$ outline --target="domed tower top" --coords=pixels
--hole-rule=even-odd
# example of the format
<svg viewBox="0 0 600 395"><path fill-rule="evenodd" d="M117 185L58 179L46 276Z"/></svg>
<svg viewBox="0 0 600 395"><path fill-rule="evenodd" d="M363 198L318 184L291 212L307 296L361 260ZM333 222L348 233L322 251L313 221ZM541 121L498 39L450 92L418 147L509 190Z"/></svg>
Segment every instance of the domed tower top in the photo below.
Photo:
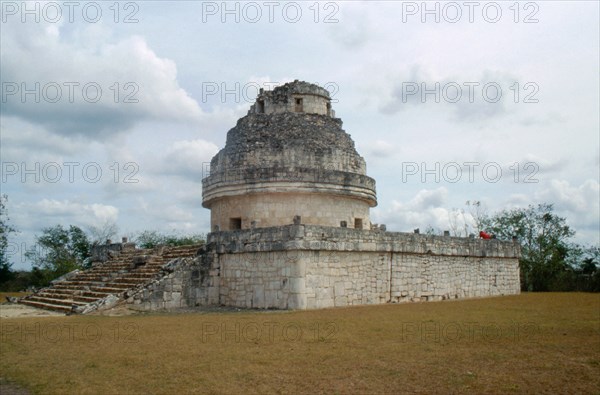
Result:
<svg viewBox="0 0 600 395"><path fill-rule="evenodd" d="M329 92L324 88L302 81L296 80L275 88L271 91L265 91L261 89L254 105L253 104L247 114L274 114L288 112L327 115L335 118L335 114L331 108L331 104Z"/></svg>
<svg viewBox="0 0 600 395"><path fill-rule="evenodd" d="M329 92L321 87L305 82L295 81L268 91L261 91L247 115L238 120L236 125L228 132L225 146L211 160L209 176L203 179L203 206L211 210L211 229L229 230L287 225L293 221L324 226L344 226L357 229L370 229L369 208L376 206L375 180L366 175L366 162L358 153L350 136L342 128L342 120L335 117L331 108Z"/></svg>

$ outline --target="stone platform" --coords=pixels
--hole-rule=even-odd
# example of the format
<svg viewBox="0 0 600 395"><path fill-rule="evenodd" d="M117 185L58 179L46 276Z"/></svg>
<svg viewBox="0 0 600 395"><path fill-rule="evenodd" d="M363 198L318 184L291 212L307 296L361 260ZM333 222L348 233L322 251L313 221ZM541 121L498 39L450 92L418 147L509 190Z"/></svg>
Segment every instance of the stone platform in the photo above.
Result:
<svg viewBox="0 0 600 395"><path fill-rule="evenodd" d="M171 268L172 272L128 301L143 310L191 306L218 305L251 308L308 309L356 305L440 300L519 294L519 271L518 260L520 248L517 242L424 235L308 225L288 225L268 228L214 232L208 235L206 247L198 257L179 261Z"/></svg>

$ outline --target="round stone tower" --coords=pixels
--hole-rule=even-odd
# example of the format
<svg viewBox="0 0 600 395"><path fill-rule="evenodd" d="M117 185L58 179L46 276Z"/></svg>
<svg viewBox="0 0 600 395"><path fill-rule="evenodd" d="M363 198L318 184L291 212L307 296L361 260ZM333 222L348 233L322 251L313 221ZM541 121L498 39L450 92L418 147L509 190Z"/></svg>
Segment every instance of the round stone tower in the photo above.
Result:
<svg viewBox="0 0 600 395"><path fill-rule="evenodd" d="M366 175L365 161L357 152L351 138L342 128L342 120L334 117L328 91L316 85L297 80L268 91L261 91L246 116L238 120L237 125L228 132L225 146L211 161L210 175L203 179L203 206L211 210L211 230L230 230L287 225L296 222L307 224L365 229L370 229L369 208L376 206L375 181Z"/></svg>

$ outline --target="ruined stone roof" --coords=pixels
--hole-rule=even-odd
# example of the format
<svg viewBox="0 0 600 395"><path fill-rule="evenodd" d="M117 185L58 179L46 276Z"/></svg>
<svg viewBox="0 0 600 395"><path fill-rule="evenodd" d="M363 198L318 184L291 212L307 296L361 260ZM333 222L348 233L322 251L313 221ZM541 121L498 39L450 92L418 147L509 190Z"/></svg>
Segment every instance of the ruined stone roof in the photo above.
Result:
<svg viewBox="0 0 600 395"><path fill-rule="evenodd" d="M309 108L317 102L320 113L298 110L293 106L279 106L276 112L268 113L253 111L238 120L236 126L228 131L225 147L218 152L211 161L210 176L203 180L203 196L204 202L221 195L220 191L231 190L233 185L250 184L262 184L262 192L269 188L264 184L271 182L277 191L282 191L281 181L305 183L304 188L319 184L328 184L328 188L320 187L322 191L331 189L340 194L342 189L347 193L369 200L370 204L375 205L375 181L366 175L366 165L364 160L355 149L355 145L349 134L342 129L342 120L331 116L329 111L325 112L325 104L329 104L329 93L319 86L300 81L295 81L266 92L260 92L259 99L267 96L270 104L275 100L287 100L292 103L293 94L310 95L317 100L312 102L307 98L304 105ZM292 185L286 186L291 192Z"/></svg>
<svg viewBox="0 0 600 395"><path fill-rule="evenodd" d="M302 81L296 80L277 87L276 87L271 91L262 92L262 94L270 97L275 102L287 102L288 98L295 94L308 94L322 96L328 99L330 98L329 92L325 89L317 85Z"/></svg>
<svg viewBox="0 0 600 395"><path fill-rule="evenodd" d="M341 127L342 123L341 119L315 114L280 113L282 114L250 114L238 120L237 125L228 132L226 145L213 159L210 167L214 170L224 167L250 167L254 164L246 159L252 156L259 159L256 164L261 166L278 165L288 167L321 167L338 163L335 169L357 173L364 174L364 159L357 153L352 139ZM313 158L311 162L303 159ZM296 154L291 155L292 151Z"/></svg>
<svg viewBox="0 0 600 395"><path fill-rule="evenodd" d="M315 114L282 113L269 115L258 114L252 114L238 120L237 125L228 132L226 148L231 151L239 149L262 147L270 147L274 149L288 148L299 146L306 150L321 151L327 151L335 148L356 153L354 143L348 134L343 131L341 119Z"/></svg>

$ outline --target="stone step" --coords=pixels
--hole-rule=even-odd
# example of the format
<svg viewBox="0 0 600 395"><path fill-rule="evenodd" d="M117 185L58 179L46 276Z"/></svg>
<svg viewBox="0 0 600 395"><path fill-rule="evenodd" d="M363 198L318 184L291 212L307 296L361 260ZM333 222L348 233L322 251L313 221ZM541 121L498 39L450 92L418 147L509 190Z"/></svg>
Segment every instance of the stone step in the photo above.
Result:
<svg viewBox="0 0 600 395"><path fill-rule="evenodd" d="M132 271L124 274L114 278L120 278L118 279L125 278L131 278L148 279L152 278L158 272L153 270L151 271L147 271L143 272L139 271Z"/></svg>
<svg viewBox="0 0 600 395"><path fill-rule="evenodd" d="M86 303L86 304L89 303L96 301L102 298L103 297L96 297L86 296L74 295L73 298L73 300Z"/></svg>
<svg viewBox="0 0 600 395"><path fill-rule="evenodd" d="M109 282L107 282L107 284L111 283L115 283L120 284L118 283L129 284L133 284L137 285L141 283L147 282L150 278L138 278L127 276L129 277L126 277L115 279Z"/></svg>
<svg viewBox="0 0 600 395"><path fill-rule="evenodd" d="M52 298L61 299L71 299L75 293L73 292L69 293L59 292L51 292L43 291L35 294L31 295L31 297L35 296L39 296Z"/></svg>
<svg viewBox="0 0 600 395"><path fill-rule="evenodd" d="M189 252L191 253L172 254L163 255L162 258L164 260L170 260L178 258L187 258L195 256L196 253L194 252Z"/></svg>
<svg viewBox="0 0 600 395"><path fill-rule="evenodd" d="M91 273L88 274L90 275L94 275L98 276L109 277L119 273L124 273L128 271L124 269L119 269L117 270L112 270L114 271L109 270L105 270Z"/></svg>
<svg viewBox="0 0 600 395"><path fill-rule="evenodd" d="M54 284L57 285L71 285L78 286L82 288L86 286L92 286L97 285L103 283L101 282L88 281L72 280L66 280Z"/></svg>
<svg viewBox="0 0 600 395"><path fill-rule="evenodd" d="M132 274L136 273L135 274L147 275L152 277L156 275L160 272L159 270L149 269L141 269L141 270L133 272L132 273Z"/></svg>
<svg viewBox="0 0 600 395"><path fill-rule="evenodd" d="M96 299L100 299L107 296L111 294L112 293L107 292L89 291L82 291L80 294L80 296L96 298Z"/></svg>
<svg viewBox="0 0 600 395"><path fill-rule="evenodd" d="M131 267L131 262L125 262L127 263L120 264L108 265L104 265L100 267L91 269L90 271L92 272L101 271L112 270L127 269L130 265Z"/></svg>
<svg viewBox="0 0 600 395"><path fill-rule="evenodd" d="M73 300L67 299L60 299L44 297L40 296L32 295L33 296L29 296L26 300L30 300L43 303L66 306L70 307L74 305L80 306L85 305L88 303L86 302L77 302Z"/></svg>
<svg viewBox="0 0 600 395"><path fill-rule="evenodd" d="M73 294L69 294L47 293L43 292L35 295L35 296L46 298L65 300L72 300L78 302L82 302L85 304L93 302L103 298L98 296L93 297L89 296L84 296Z"/></svg>
<svg viewBox="0 0 600 395"><path fill-rule="evenodd" d="M85 281L89 282L102 283L111 280L112 278L108 276L89 276L91 277L86 277L75 280L78 281Z"/></svg>
<svg viewBox="0 0 600 395"><path fill-rule="evenodd" d="M146 277L142 278L136 277L126 277L122 278L112 281L114 283L132 283L137 285L150 282L154 280L157 276L153 276L151 277Z"/></svg>
<svg viewBox="0 0 600 395"><path fill-rule="evenodd" d="M90 290L93 292L100 292L109 294L113 294L117 296L124 292L127 289L113 287L103 286L101 287L94 287Z"/></svg>
<svg viewBox="0 0 600 395"><path fill-rule="evenodd" d="M67 292L64 290L59 290L49 289L51 290L46 290L39 292L33 295L55 298L60 299L68 299L72 298L76 291Z"/></svg>
<svg viewBox="0 0 600 395"><path fill-rule="evenodd" d="M177 254L175 255L166 255L162 257L163 261L170 261L174 259L181 258L192 258L197 254Z"/></svg>
<svg viewBox="0 0 600 395"><path fill-rule="evenodd" d="M127 258L129 259L123 259L111 260L107 261L100 265L97 265L96 268L108 267L113 266L126 265L130 263L131 262L131 258Z"/></svg>
<svg viewBox="0 0 600 395"><path fill-rule="evenodd" d="M50 310L65 312L69 312L72 310L71 307L64 306L62 305L58 305L45 303L29 300L20 300L19 303L43 309Z"/></svg>
<svg viewBox="0 0 600 395"><path fill-rule="evenodd" d="M60 284L56 284L52 286L54 289L67 290L75 290L73 291L81 290L82 288L81 286L73 285Z"/></svg>
<svg viewBox="0 0 600 395"><path fill-rule="evenodd" d="M116 270L110 271L110 270L88 273L86 277L90 277L94 276L101 277L110 277L116 274L121 273L127 272L127 270L123 269L118 269L120 270Z"/></svg>
<svg viewBox="0 0 600 395"><path fill-rule="evenodd" d="M84 273L86 275L109 275L116 272L129 270L129 267L125 268L104 268Z"/></svg>
<svg viewBox="0 0 600 395"><path fill-rule="evenodd" d="M140 284L141 283L123 283L109 282L111 283L107 283L102 287L114 288L118 289L121 291L127 290L128 289L133 288Z"/></svg>
<svg viewBox="0 0 600 395"><path fill-rule="evenodd" d="M153 249L124 251L106 262L99 264L68 279L58 282L36 294L22 300L22 303L36 307L65 312L70 312L73 305L82 306L98 300L111 294L120 297L129 289L137 289L141 284L148 283L158 277L162 272L164 265L177 258L187 258L196 256L201 245L194 246L164 247ZM143 260L143 264L134 265Z"/></svg>
<svg viewBox="0 0 600 395"><path fill-rule="evenodd" d="M169 252L169 253L164 254L161 256L165 258L182 257L191 256L196 254L197 252L197 250L188 250L188 251Z"/></svg>

